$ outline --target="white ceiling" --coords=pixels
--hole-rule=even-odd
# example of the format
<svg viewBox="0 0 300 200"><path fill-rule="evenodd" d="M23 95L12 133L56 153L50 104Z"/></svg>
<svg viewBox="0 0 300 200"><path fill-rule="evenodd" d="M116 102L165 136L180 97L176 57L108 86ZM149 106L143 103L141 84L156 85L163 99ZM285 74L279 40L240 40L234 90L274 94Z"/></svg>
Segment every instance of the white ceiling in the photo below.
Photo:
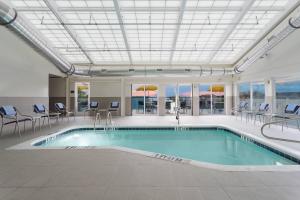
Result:
<svg viewBox="0 0 300 200"><path fill-rule="evenodd" d="M95 65L126 65L131 66L147 64L166 65L176 64L181 65L233 65L240 57L247 50L291 7L295 4L297 0L9 0L12 4L25 19L29 21L33 29L41 34L46 43L51 46L70 63L90 66Z"/></svg>

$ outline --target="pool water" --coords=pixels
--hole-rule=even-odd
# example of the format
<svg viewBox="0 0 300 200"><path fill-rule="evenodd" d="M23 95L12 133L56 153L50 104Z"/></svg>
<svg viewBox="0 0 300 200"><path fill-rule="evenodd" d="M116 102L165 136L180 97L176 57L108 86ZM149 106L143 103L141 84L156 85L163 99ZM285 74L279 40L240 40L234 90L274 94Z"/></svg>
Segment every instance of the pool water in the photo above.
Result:
<svg viewBox="0 0 300 200"><path fill-rule="evenodd" d="M118 130L106 132L99 130L74 130L64 134L62 134L51 140L46 140L42 142L35 144L35 146L52 147L81 146L96 146L103 147L116 146L129 148L164 154L173 156L205 162L227 165L295 165L296 163L250 141L244 140L239 136L227 130L221 129L202 129L181 131L167 130L155 130L147 129L145 130Z"/></svg>

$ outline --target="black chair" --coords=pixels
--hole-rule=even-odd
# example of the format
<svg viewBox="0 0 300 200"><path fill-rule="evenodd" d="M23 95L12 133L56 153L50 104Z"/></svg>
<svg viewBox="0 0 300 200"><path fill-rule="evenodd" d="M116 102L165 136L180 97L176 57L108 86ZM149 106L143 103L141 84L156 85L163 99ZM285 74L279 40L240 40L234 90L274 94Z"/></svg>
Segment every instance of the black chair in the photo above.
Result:
<svg viewBox="0 0 300 200"><path fill-rule="evenodd" d="M64 116L68 118L69 121L69 116L72 115L74 116L74 120L75 119L75 115L74 112L70 111L68 111L63 103L55 103L55 108L57 112Z"/></svg>
<svg viewBox="0 0 300 200"><path fill-rule="evenodd" d="M96 114L99 108L99 102L93 101L91 101L89 105L89 108L84 111L84 116L85 118L85 113L88 112L94 112Z"/></svg>
<svg viewBox="0 0 300 200"><path fill-rule="evenodd" d="M120 103L117 101L113 101L112 103L111 101L110 108L107 110L110 112L117 112L118 111L120 107Z"/></svg>

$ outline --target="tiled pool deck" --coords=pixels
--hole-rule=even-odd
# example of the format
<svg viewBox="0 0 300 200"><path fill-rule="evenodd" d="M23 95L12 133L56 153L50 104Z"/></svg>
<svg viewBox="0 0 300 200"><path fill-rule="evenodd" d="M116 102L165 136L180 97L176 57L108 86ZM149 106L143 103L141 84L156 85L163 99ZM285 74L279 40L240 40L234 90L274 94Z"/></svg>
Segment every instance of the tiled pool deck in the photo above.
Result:
<svg viewBox="0 0 300 200"><path fill-rule="evenodd" d="M268 199L277 200L290 199L294 200L300 198L300 171L287 171L283 172L275 171L243 171L222 171L162 160L116 150L104 149L94 149L40 150L5 150L6 148L42 135L46 135L71 126L92 125L92 120L79 117L75 121L71 120L54 124L50 130L47 126L34 134L29 131L24 133L21 139L17 135L5 134L0 139L0 200L19 199L26 200L45 199L114 199L135 199L139 200L148 199L161 199L165 200L172 199L208 199L236 200L251 199ZM229 116L201 116L199 117L182 117L182 124L189 125L195 125L222 124L259 138L263 138L260 134L260 126L252 123L246 123ZM114 118L114 124L125 126L156 126L160 125L171 126L176 125L175 117L137 117ZM300 140L300 134L298 130L289 129L282 134L280 127L270 127L265 133L279 136L283 136ZM276 141L270 141L274 144L300 155L300 144L294 144Z"/></svg>

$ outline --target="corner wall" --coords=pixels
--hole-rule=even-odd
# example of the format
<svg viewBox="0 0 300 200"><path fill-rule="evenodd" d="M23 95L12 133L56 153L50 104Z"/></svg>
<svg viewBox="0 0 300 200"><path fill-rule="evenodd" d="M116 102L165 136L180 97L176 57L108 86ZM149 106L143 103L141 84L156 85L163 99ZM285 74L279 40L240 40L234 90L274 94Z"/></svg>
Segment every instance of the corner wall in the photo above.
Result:
<svg viewBox="0 0 300 200"><path fill-rule="evenodd" d="M270 51L264 58L260 59L250 66L244 72L239 75L236 75L235 78L237 80L236 84L239 82L265 82L265 86L266 90L265 92L266 96L265 95L266 102L270 103L270 105L275 105L275 100L276 96L275 91L275 82L279 81L300 80L300 58L299 54L300 50L300 30L295 30L295 31ZM237 99L238 93L236 88L235 91L235 99ZM275 106L271 106L275 113Z"/></svg>
<svg viewBox="0 0 300 200"><path fill-rule="evenodd" d="M45 58L34 50L26 43L21 39L4 27L0 25L0 98L0 105L10 104L16 106L21 112L28 113L32 112L32 105L35 103L43 103L48 106L49 102L48 85L48 78L49 74L62 75L60 71L50 62Z"/></svg>

